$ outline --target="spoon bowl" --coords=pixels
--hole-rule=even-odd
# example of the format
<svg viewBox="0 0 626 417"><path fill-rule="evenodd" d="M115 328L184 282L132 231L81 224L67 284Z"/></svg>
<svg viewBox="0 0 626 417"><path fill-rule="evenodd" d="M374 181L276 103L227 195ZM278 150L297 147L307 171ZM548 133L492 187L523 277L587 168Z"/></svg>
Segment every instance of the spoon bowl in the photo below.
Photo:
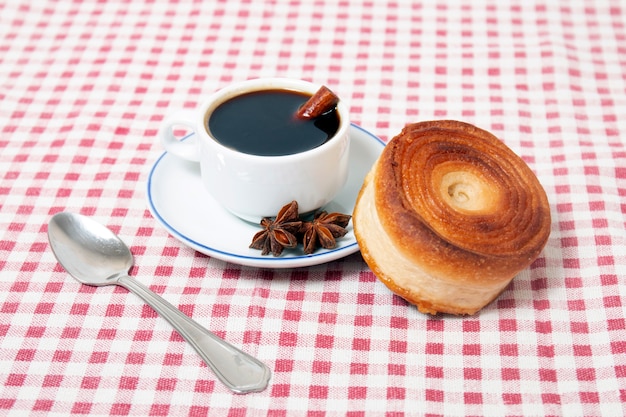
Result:
<svg viewBox="0 0 626 417"><path fill-rule="evenodd" d="M112 233L110 229L84 216L64 212L53 216L48 225L49 242L56 257L69 274L81 283L94 286L116 285L120 276L125 275L133 265L133 257L129 249L119 237Z"/></svg>
<svg viewBox="0 0 626 417"><path fill-rule="evenodd" d="M265 389L269 381L271 373L268 367L257 359L233 346L201 326L164 299L136 280L129 277L128 272L133 264L133 257L129 249L119 237L106 227L85 216L66 212L61 212L52 217L48 226L48 238L55 257L71 276L81 283L94 286L120 285L141 298L172 325L187 342L192 346L221 381L235 393L247 393Z"/></svg>

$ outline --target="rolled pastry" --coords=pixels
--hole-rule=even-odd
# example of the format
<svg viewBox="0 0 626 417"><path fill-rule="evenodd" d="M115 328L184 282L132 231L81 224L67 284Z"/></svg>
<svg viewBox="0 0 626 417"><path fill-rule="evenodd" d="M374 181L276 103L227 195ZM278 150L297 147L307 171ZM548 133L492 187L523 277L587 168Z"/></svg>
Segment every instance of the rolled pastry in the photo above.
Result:
<svg viewBox="0 0 626 417"><path fill-rule="evenodd" d="M496 298L516 275L536 259L546 244L550 231L551 216L546 194L536 177L523 160L493 135L472 125L457 121L441 120L411 124L389 142L365 179L354 208L353 223L356 237L364 259L376 276L392 291L415 305L423 313L473 314Z"/></svg>

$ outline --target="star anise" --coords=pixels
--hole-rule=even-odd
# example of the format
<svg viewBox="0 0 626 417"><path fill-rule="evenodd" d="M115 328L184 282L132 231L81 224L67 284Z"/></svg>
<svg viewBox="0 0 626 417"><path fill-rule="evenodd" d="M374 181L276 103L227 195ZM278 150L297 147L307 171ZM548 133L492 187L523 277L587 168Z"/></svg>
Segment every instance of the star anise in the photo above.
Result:
<svg viewBox="0 0 626 417"><path fill-rule="evenodd" d="M302 224L301 232L303 233L303 249L305 254L310 254L314 252L318 246L327 249L333 249L336 245L336 239L344 236L347 232L346 227L352 217L346 214L338 213L332 213L328 214L325 210L316 213L313 220Z"/></svg>
<svg viewBox="0 0 626 417"><path fill-rule="evenodd" d="M297 246L298 242L296 234L302 227L302 222L299 218L298 209L298 205L295 200L290 203L282 207L274 220L268 217L263 218L259 224L265 229L256 233L249 248L261 250L261 255L266 255L271 252L275 257L280 256L284 248L292 248Z"/></svg>

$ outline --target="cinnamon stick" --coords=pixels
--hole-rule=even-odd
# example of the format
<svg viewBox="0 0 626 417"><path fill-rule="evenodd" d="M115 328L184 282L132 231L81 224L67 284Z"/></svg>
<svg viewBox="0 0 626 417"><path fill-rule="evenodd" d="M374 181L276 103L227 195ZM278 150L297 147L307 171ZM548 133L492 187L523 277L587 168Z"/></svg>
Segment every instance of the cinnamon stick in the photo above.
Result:
<svg viewBox="0 0 626 417"><path fill-rule="evenodd" d="M330 89L325 86L321 86L317 92L299 108L295 116L302 119L312 119L318 117L334 108L340 100Z"/></svg>

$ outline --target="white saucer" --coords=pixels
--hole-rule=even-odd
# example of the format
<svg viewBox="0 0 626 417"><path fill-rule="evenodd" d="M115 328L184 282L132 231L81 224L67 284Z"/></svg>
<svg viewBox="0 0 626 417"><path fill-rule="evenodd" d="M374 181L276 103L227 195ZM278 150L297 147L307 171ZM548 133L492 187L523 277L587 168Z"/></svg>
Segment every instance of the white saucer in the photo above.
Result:
<svg viewBox="0 0 626 417"><path fill-rule="evenodd" d="M348 234L337 240L337 247L330 250L319 249L311 255L303 255L301 246L293 249L286 249L280 257L262 256L258 250L249 249L252 238L261 228L257 225L246 222L233 215L219 205L206 190L201 182L198 163L186 161L164 152L155 163L150 172L147 183L147 197L150 212L169 233L184 244L206 255L237 264L256 267L279 268L289 268L310 266L335 260L359 251L352 227L352 221L348 226ZM365 176L383 149L385 143L374 135L353 124L350 129L351 141L349 177L345 186L336 198L323 209L329 212L352 213L357 196Z"/></svg>

